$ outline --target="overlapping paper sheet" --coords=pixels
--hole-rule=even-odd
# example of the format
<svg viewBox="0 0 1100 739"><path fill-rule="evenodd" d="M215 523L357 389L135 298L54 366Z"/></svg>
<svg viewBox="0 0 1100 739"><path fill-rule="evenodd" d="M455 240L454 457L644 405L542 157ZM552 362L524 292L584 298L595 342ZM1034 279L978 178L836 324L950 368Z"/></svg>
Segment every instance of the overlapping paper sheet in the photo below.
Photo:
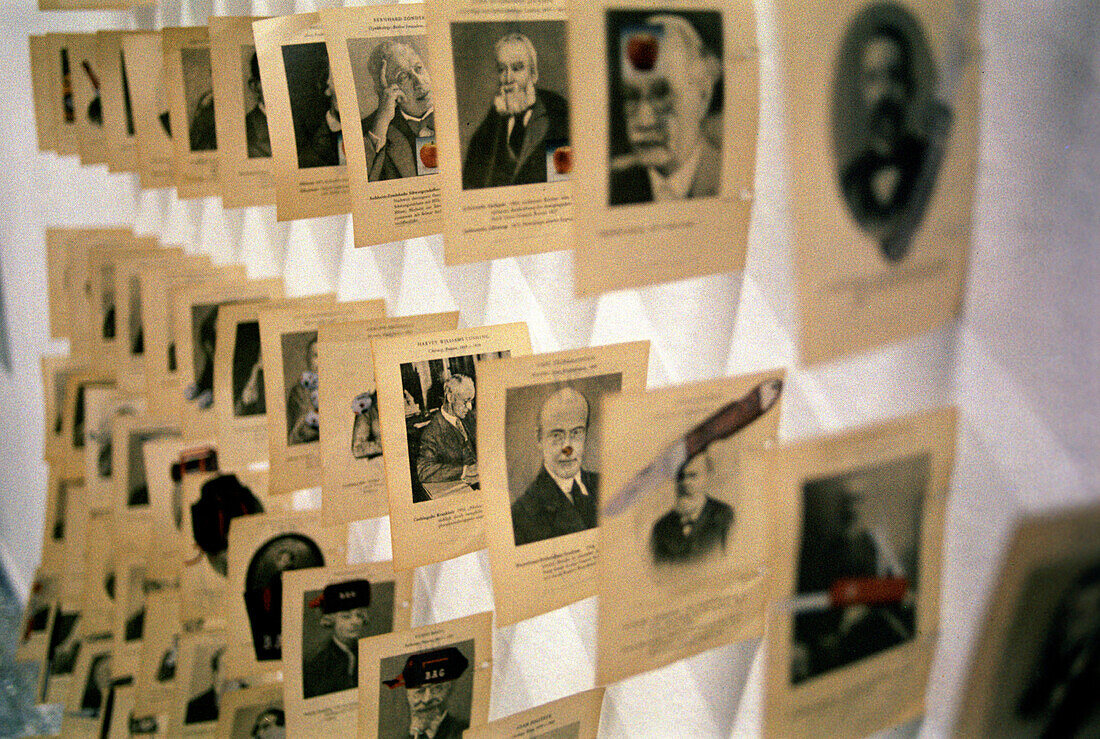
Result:
<svg viewBox="0 0 1100 739"><path fill-rule="evenodd" d="M126 76L130 90L133 109L140 183L143 188L164 188L172 185L174 151L160 32L143 32L125 36L122 40Z"/></svg>
<svg viewBox="0 0 1100 739"><path fill-rule="evenodd" d="M96 32L97 46L97 56L103 114L104 141L106 161L110 172L138 172L137 145L134 118L135 114L128 75L126 69L122 38L132 31L100 30Z"/></svg>
<svg viewBox="0 0 1100 739"><path fill-rule="evenodd" d="M464 739L595 739L598 733L605 689L596 688L517 713L465 731L463 735Z"/></svg>
<svg viewBox="0 0 1100 739"><path fill-rule="evenodd" d="M507 625L597 594L597 514L602 493L599 476L607 432L602 411L602 400L607 394L644 389L648 370L649 342L636 342L489 361L479 365L479 460L485 511L486 540L490 553L498 625Z"/></svg>
<svg viewBox="0 0 1100 739"><path fill-rule="evenodd" d="M218 165L218 148L213 91L212 64L209 33L206 25L182 28L170 27L161 29L164 60L164 70L168 104L172 129L178 133L173 138L173 183L180 199L214 196L221 192L217 171Z"/></svg>
<svg viewBox="0 0 1100 739"><path fill-rule="evenodd" d="M954 457L956 415L953 409L927 412L781 448L772 457L768 494L773 503L770 534L774 612L768 631L763 730L766 736L821 735L866 735L916 718L921 714L939 620L940 576L946 500Z"/></svg>

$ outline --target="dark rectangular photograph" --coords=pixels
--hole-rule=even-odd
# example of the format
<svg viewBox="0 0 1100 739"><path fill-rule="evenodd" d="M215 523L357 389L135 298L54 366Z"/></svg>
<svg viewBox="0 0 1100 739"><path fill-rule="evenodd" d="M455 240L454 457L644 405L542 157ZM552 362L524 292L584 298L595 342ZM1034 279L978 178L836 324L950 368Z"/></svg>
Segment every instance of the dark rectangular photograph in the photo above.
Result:
<svg viewBox="0 0 1100 739"><path fill-rule="evenodd" d="M282 51L294 130L299 169L345 165L346 161L343 144L342 124L326 48L323 42L283 45Z"/></svg>
<svg viewBox="0 0 1100 739"><path fill-rule="evenodd" d="M470 639L451 645L384 658L379 663L380 680L377 736L381 739L403 739L418 736L434 725L436 739L458 739L469 726L470 721L474 675L476 663L475 640Z"/></svg>
<svg viewBox="0 0 1100 739"><path fill-rule="evenodd" d="M317 442L319 437L317 356L317 330L284 334L280 337L283 363L283 383L286 405L287 446Z"/></svg>

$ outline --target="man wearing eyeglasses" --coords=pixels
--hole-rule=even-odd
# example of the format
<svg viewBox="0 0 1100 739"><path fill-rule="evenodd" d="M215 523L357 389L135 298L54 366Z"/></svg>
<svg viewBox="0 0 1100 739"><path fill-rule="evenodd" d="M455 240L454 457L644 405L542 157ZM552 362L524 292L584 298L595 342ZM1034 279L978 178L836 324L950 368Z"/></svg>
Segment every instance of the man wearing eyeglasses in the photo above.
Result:
<svg viewBox="0 0 1100 739"><path fill-rule="evenodd" d="M465 375L454 374L444 382L444 402L425 428L421 437L416 469L421 483L464 482L472 487L478 485L476 439L476 418L472 411L472 404L475 393L474 381Z"/></svg>
<svg viewBox="0 0 1100 739"><path fill-rule="evenodd" d="M566 386L556 391L545 400L540 410L536 436L543 461L542 468L523 494L512 505L512 519L515 542L518 546L594 528L597 524L598 490L598 475L582 468L589 423L589 404L585 396L572 387Z"/></svg>
<svg viewBox="0 0 1100 739"><path fill-rule="evenodd" d="M719 147L720 114L710 111L716 87L721 75L720 59L705 46L693 25L681 15L662 14L648 17L644 25L623 30L621 37L621 100L629 153L613 157L610 163L609 205L690 199L718 195L720 187L721 154Z"/></svg>

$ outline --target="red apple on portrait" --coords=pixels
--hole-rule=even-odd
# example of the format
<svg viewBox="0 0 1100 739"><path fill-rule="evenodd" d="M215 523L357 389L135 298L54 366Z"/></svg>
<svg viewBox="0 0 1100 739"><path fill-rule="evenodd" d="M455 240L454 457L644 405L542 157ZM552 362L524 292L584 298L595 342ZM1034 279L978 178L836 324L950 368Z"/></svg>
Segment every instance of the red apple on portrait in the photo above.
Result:
<svg viewBox="0 0 1100 739"><path fill-rule="evenodd" d="M565 175L571 173L573 166L573 154L571 146L559 146L553 153L553 162L556 173L560 175Z"/></svg>
<svg viewBox="0 0 1100 739"><path fill-rule="evenodd" d="M437 167L437 146L433 143L427 143L421 147L419 154L421 161L426 168L433 169Z"/></svg>
<svg viewBox="0 0 1100 739"><path fill-rule="evenodd" d="M659 49L658 40L652 33L637 33L628 38L626 58L637 71L648 71L653 69L656 63Z"/></svg>

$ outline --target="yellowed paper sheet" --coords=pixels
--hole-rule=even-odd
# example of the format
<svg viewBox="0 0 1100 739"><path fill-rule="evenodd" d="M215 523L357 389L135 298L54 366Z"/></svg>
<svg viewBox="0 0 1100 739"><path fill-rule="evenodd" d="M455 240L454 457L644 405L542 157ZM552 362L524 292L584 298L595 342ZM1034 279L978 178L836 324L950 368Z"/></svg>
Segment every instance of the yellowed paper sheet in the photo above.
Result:
<svg viewBox="0 0 1100 739"><path fill-rule="evenodd" d="M274 163L277 217L281 221L349 213L351 205L341 119L318 13L304 13L257 21L252 26L263 85Z"/></svg>
<svg viewBox="0 0 1100 739"><path fill-rule="evenodd" d="M939 623L939 596L945 509L954 457L956 412L947 408L780 448L770 460L772 599L777 605L768 627L763 729L766 736L821 735L865 736L914 719L923 714L925 691Z"/></svg>
<svg viewBox="0 0 1100 739"><path fill-rule="evenodd" d="M457 736L468 727L486 724L492 673L492 613L486 612L462 618L391 634L366 638L359 642L359 659L358 736L397 739L413 735L427 723L431 716L430 698L437 698L447 713L436 732Z"/></svg>
<svg viewBox="0 0 1100 739"><path fill-rule="evenodd" d="M130 89L133 109L140 181L142 188L162 188L172 186L173 148L171 124L163 65L163 52L160 32L144 32L125 36L122 41L126 75Z"/></svg>
<svg viewBox="0 0 1100 739"><path fill-rule="evenodd" d="M103 104L98 62L96 33L88 33L72 37L69 48L72 79L74 112L76 119L77 138L81 164L87 166L106 163L106 144L103 123Z"/></svg>
<svg viewBox="0 0 1100 739"><path fill-rule="evenodd" d="M218 722L214 735L217 739L242 739L246 737L277 737L286 735L286 723L283 694L283 685L280 681L273 683L239 689L227 694L219 706Z"/></svg>
<svg viewBox="0 0 1100 739"><path fill-rule="evenodd" d="M324 380L319 384L318 411L320 426L327 429L320 442L322 501L326 524L331 525L387 515L389 511L385 483L385 470L371 338L456 329L460 314L453 312L322 325L318 331L318 376Z"/></svg>
<svg viewBox="0 0 1100 739"><path fill-rule="evenodd" d="M173 296L178 368L177 376L178 390L181 395L181 427L186 436L206 436L216 433L216 417L214 407L214 380L217 339L216 329L218 313L221 306L244 302L259 302L281 299L284 293L282 278L271 278L260 280L247 280L236 284L218 283L176 291Z"/></svg>
<svg viewBox="0 0 1100 739"><path fill-rule="evenodd" d="M604 435L599 549L599 572L597 684L608 684L735 641L763 635L768 594L767 563L768 504L762 492L766 483L765 450L775 442L781 409L783 371L772 371L644 392L631 392L604 398L604 426L622 433Z"/></svg>
<svg viewBox="0 0 1100 739"><path fill-rule="evenodd" d="M76 113L73 92L74 69L72 55L69 48L73 34L48 33L47 38L49 45L49 55L56 71L51 77L52 87L50 107L56 131L56 142L55 151L60 156L79 155L79 149L76 125Z"/></svg>
<svg viewBox="0 0 1100 739"><path fill-rule="evenodd" d="M214 101L217 112L216 126L218 143L218 175L224 208L267 205L275 202L272 153L265 102L251 23L262 18L250 16L214 17L209 18L210 48L212 63Z"/></svg>
<svg viewBox="0 0 1100 739"><path fill-rule="evenodd" d="M154 715L170 711L174 703L178 686L181 629L179 591L166 588L149 594L146 603L146 627L143 638L140 668L135 674L135 711L137 715Z"/></svg>
<svg viewBox="0 0 1100 739"><path fill-rule="evenodd" d="M170 716L170 735L174 737L212 737L216 729L219 711L219 700L233 682L226 678L224 664L227 640L227 633L223 630L212 630L184 634L180 636L179 659L177 670L177 688Z"/></svg>
<svg viewBox="0 0 1100 739"><path fill-rule="evenodd" d="M68 277L70 241L73 230L65 228L46 228L44 238L46 249L47 289L50 331L51 338L64 338L69 336L68 316L70 310L66 286Z"/></svg>
<svg viewBox="0 0 1100 739"><path fill-rule="evenodd" d="M60 448L56 463L60 473L67 477L82 477L84 469L86 394L90 388L114 387L113 377L95 371L83 370L71 373L67 376L64 397L66 405L64 412Z"/></svg>
<svg viewBox="0 0 1100 739"><path fill-rule="evenodd" d="M112 427L113 439L112 445L113 449L112 477L114 485L114 510L126 515L137 515L148 521L151 506L142 444L160 439L180 437L180 432L177 419L147 415L117 417Z"/></svg>
<svg viewBox="0 0 1100 739"><path fill-rule="evenodd" d="M850 2L835 4L818 1L787 5L779 15L787 95L788 147L792 163L791 203L795 232L802 361L810 364L858 352L934 328L957 315L961 302L970 237L977 153L980 72L976 51L977 4L970 6L971 17L956 17L955 5L923 0L906 0L900 3Z"/></svg>
<svg viewBox="0 0 1100 739"><path fill-rule="evenodd" d="M477 393L477 361L530 354L530 340L526 323L514 323L411 335L375 338L372 342L390 509L394 567L401 570L445 560L485 548L484 509L478 468Z"/></svg>
<svg viewBox="0 0 1100 739"><path fill-rule="evenodd" d="M38 149L40 152L51 151L56 147L56 121L51 108L52 97L55 86L52 76L58 72L52 62L53 58L50 52L50 45L45 35L30 35L29 40L29 57Z"/></svg>
<svg viewBox="0 0 1100 739"><path fill-rule="evenodd" d="M24 610L16 648L16 661L41 663L45 656L49 644L48 639L52 614L60 596L61 577L40 567L36 572Z"/></svg>
<svg viewBox="0 0 1100 739"><path fill-rule="evenodd" d="M323 527L320 510L302 512L258 514L234 518L229 530L226 618L229 626L226 675L243 678L262 673L273 673L282 669L282 593L281 576L288 570L345 564L347 532L346 527Z"/></svg>
<svg viewBox="0 0 1100 739"><path fill-rule="evenodd" d="M759 65L753 4L744 0L723 3L718 0L644 0L625 7L613 2L573 3L569 38L577 50L570 65L571 87L576 104L577 159L575 216L577 233L585 235L576 248L576 292L585 295L743 268L753 193L759 110Z"/></svg>
<svg viewBox="0 0 1100 739"><path fill-rule="evenodd" d="M38 10L44 11L99 10L129 10L144 7L152 7L157 4L157 0L38 0Z"/></svg>
<svg viewBox="0 0 1100 739"><path fill-rule="evenodd" d="M84 533L83 550L81 555L83 588L81 598L83 613L81 627L85 634L105 632L109 638L113 638L114 612L114 586L109 577L113 574L116 554L116 527L114 514L109 511L94 510L87 506L87 515Z"/></svg>
<svg viewBox="0 0 1100 739"><path fill-rule="evenodd" d="M467 729L463 734L463 739L595 739L599 729L600 717L605 690L601 688L596 688L529 709L478 727Z"/></svg>
<svg viewBox="0 0 1100 739"><path fill-rule="evenodd" d="M384 300L374 300L321 304L306 298L260 310L260 332L264 367L265 401L268 411L268 443L273 495L292 493L296 490L318 486L321 466L320 434L318 409L317 330L322 323L379 318L385 315Z"/></svg>
<svg viewBox="0 0 1100 739"><path fill-rule="evenodd" d="M426 3L433 69L438 82L433 91L436 97L446 263L455 264L569 248L573 247L573 143L576 95L568 85L567 2L460 1Z"/></svg>
<svg viewBox="0 0 1100 739"><path fill-rule="evenodd" d="M103 330L104 307L102 289L102 258L110 252L133 248L134 238L130 228L91 228L71 231L69 242L66 248L66 267L63 271L68 298L68 310L70 349L72 355L85 358L93 368L108 371L108 367L99 367L98 363L103 359L101 346L95 334Z"/></svg>
<svg viewBox="0 0 1100 739"><path fill-rule="evenodd" d="M88 290L90 311L90 342L89 346L90 360L94 366L107 373L117 376L116 355L116 340L118 333L119 315L118 311L117 268L120 261L133 257L159 255L161 251L154 237L131 238L114 243L98 243L88 248Z"/></svg>
<svg viewBox="0 0 1100 739"><path fill-rule="evenodd" d="M138 172L137 157L137 144L134 120L134 111L129 79L126 73L122 42L123 36L133 32L125 31L109 31L101 30L96 33L98 70L103 112L103 124L106 161L110 172Z"/></svg>
<svg viewBox="0 0 1100 739"><path fill-rule="evenodd" d="M344 137L356 247L362 247L436 234L442 228L434 117L433 76L421 3L329 9L320 13L342 119L350 122Z"/></svg>
<svg viewBox="0 0 1100 739"><path fill-rule="evenodd" d="M1088 736L1100 729L1100 711L1095 700L1095 681L1098 594L1100 590L1100 545L1095 534L1100 528L1100 507L1095 504L1049 515L1027 517L1018 527L1004 558L998 584L991 595L981 634L975 650L954 732L958 736Z"/></svg>
<svg viewBox="0 0 1100 739"><path fill-rule="evenodd" d="M179 585L184 559L191 560L195 553L186 537L185 518L190 518L190 510L185 504L183 493L184 480L191 475L203 475L216 468L218 461L218 450L212 439L167 437L146 441L142 446L149 500L149 525L154 533L151 544L149 579Z"/></svg>
<svg viewBox="0 0 1100 739"><path fill-rule="evenodd" d="M63 438L64 415L68 406L65 394L68 389L68 378L72 372L87 369L67 355L45 356L41 358L44 407L43 412L44 427L43 432L43 456L45 461L56 464L63 458L64 450Z"/></svg>
<svg viewBox="0 0 1100 739"><path fill-rule="evenodd" d="M498 360L479 365L479 459L486 513L486 536L492 568L498 626L509 625L597 594L597 515L601 493L599 475L604 448L603 397L622 391L642 391L646 384L649 342L637 342Z"/></svg>
<svg viewBox="0 0 1100 739"><path fill-rule="evenodd" d="M115 283L116 327L114 365L116 378L120 388L130 393L142 393L146 392L145 371L145 356L146 334L143 318L143 301L145 276L155 270L180 268L187 264L209 266L207 257L185 256L179 247L162 247L144 256L124 256L115 263Z"/></svg>
<svg viewBox="0 0 1100 739"><path fill-rule="evenodd" d="M111 679L113 642L110 638L86 638L77 658L64 710L62 727L65 737L98 737L101 718Z"/></svg>
<svg viewBox="0 0 1100 739"><path fill-rule="evenodd" d="M143 397L126 394L116 387L88 388L85 394L85 419L84 466L83 472L87 504L94 508L105 509L114 506L113 459L113 425L118 417L141 415L145 410L145 401Z"/></svg>
<svg viewBox="0 0 1100 739"><path fill-rule="evenodd" d="M46 507L43 528L41 565L43 571L52 574L58 574L67 570L66 548L73 533L73 524L77 510L83 506L83 479L67 477L56 470L55 465L51 465L47 476Z"/></svg>
<svg viewBox="0 0 1100 739"><path fill-rule="evenodd" d="M179 133L173 137L173 182L181 199L213 196L221 193L217 172L218 158L213 89L211 51L207 26L184 27L163 28L161 33L167 97L172 130Z"/></svg>
<svg viewBox="0 0 1100 739"><path fill-rule="evenodd" d="M61 703L67 698L67 690L73 680L73 673L82 642L80 623L82 612L82 581L77 577L68 576L62 580L61 595L51 627L49 649L39 688L39 703Z"/></svg>
<svg viewBox="0 0 1100 739"><path fill-rule="evenodd" d="M268 439L265 388L259 324L259 310L266 303L248 302L221 306L217 312L216 334L224 338L215 350L213 391L219 441L219 456L221 462L228 470L266 461L268 457Z"/></svg>
<svg viewBox="0 0 1100 739"><path fill-rule="evenodd" d="M103 718L109 722L105 728L108 739L130 739L132 726L144 736L159 739L168 737L168 715L144 714L136 711L137 684L123 682L115 682L112 689L111 713Z"/></svg>
<svg viewBox="0 0 1100 739"><path fill-rule="evenodd" d="M129 551L118 559L114 570L115 586L114 643L112 669L115 676L135 675L140 668L143 642L147 621L147 595L146 591L147 549L143 552Z"/></svg>
<svg viewBox="0 0 1100 739"><path fill-rule="evenodd" d="M413 572L394 573L391 562L377 562L363 565L332 566L289 572L283 575L283 665L288 735L356 736L358 715L358 663L351 655L358 655L360 639L409 629L413 590Z"/></svg>

